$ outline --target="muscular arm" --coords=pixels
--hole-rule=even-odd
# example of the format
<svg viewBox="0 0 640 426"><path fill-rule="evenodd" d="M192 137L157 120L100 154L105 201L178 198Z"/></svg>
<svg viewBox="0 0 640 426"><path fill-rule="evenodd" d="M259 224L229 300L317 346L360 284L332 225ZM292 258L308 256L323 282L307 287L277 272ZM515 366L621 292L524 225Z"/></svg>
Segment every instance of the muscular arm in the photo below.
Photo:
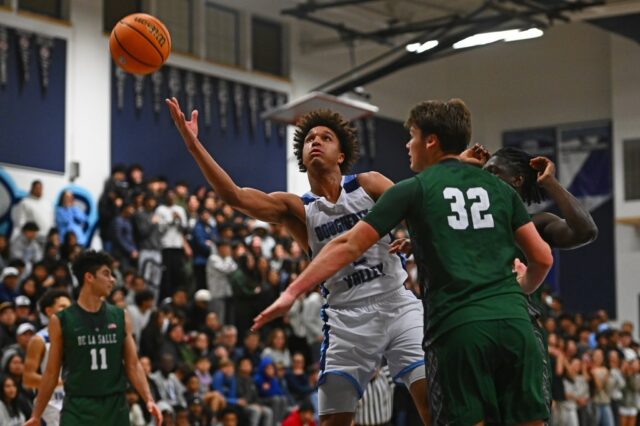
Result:
<svg viewBox="0 0 640 426"><path fill-rule="evenodd" d="M23 385L28 388L37 389L42 381L42 375L38 371L39 366L45 353L45 343L40 336L36 335L29 341L27 348L24 364L23 381Z"/></svg>
<svg viewBox="0 0 640 426"><path fill-rule="evenodd" d="M193 111L190 121L186 121L184 114L180 109L177 99L166 100L174 122L182 137L188 150L195 160L203 174L219 196L229 205L247 215L270 223L282 223L285 217L293 214L304 218L304 210L301 201L292 194L277 192L268 194L252 188L241 188L236 185L231 178L207 151L198 139L197 111Z"/></svg>
<svg viewBox="0 0 640 426"><path fill-rule="evenodd" d="M48 403L55 388L59 382L60 370L62 362L62 331L60 322L57 316L53 315L50 319L49 324L49 334L50 344L48 360L45 372L42 376L38 392L38 398L30 420L31 424L38 424L42 414Z"/></svg>
<svg viewBox="0 0 640 426"><path fill-rule="evenodd" d="M360 185L371 198L375 201L390 187L393 186L393 182L389 179L383 175L374 171L359 174L357 178Z"/></svg>
<svg viewBox="0 0 640 426"><path fill-rule="evenodd" d="M549 245L543 241L532 222L528 222L517 229L515 233L515 241L527 258L527 270L519 284L526 294L530 294L534 292L543 281L550 269L553 263L553 259Z"/></svg>
<svg viewBox="0 0 640 426"><path fill-rule="evenodd" d="M574 196L569 193L555 178L555 165L545 157L537 157L531 160L531 166L538 171L538 184L545 190L547 194L557 205L564 219L550 213L541 213L534 215L532 219L543 239L553 247L568 249L576 248L589 243L596 239L598 230L588 210L583 207Z"/></svg>
<svg viewBox="0 0 640 426"><path fill-rule="evenodd" d="M327 279L348 264L354 262L370 247L381 238L376 230L366 222L359 221L351 230L337 237L327 244L294 282L290 284L277 300L268 308L256 317L252 329L256 330L275 318L283 315L288 311L295 300L302 294L312 289L319 283Z"/></svg>
<svg viewBox="0 0 640 426"><path fill-rule="evenodd" d="M130 319L127 311L124 311L125 321L124 355L124 362L125 372L130 382L145 402L148 410L156 418L157 424L162 424L162 414L154 402L150 391L146 375L139 361L134 340L132 334L132 328Z"/></svg>

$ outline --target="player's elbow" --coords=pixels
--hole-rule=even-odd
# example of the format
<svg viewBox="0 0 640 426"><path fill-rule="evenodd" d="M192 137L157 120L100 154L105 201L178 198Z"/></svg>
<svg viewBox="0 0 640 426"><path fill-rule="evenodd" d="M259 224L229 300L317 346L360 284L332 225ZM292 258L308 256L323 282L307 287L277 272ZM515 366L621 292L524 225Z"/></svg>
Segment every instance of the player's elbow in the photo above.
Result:
<svg viewBox="0 0 640 426"><path fill-rule="evenodd" d="M579 236L581 241L579 242L582 244L587 244L592 242L596 240L598 236L598 227L594 224L596 223L591 223L590 226L586 227L580 234Z"/></svg>
<svg viewBox="0 0 640 426"><path fill-rule="evenodd" d="M547 243L541 242L536 249L529 253L527 253L527 260L530 266L534 264L539 268L546 271L550 270L553 264L553 258L552 253L550 247Z"/></svg>
<svg viewBox="0 0 640 426"><path fill-rule="evenodd" d="M551 250L548 244L544 243L543 247L541 249L536 257L535 261L540 267L545 269L550 270L553 265L553 258Z"/></svg>
<svg viewBox="0 0 640 426"><path fill-rule="evenodd" d="M23 377L23 383L22 383L24 387L33 389L37 389L40 383L39 382L36 377L35 378L33 373L24 372Z"/></svg>

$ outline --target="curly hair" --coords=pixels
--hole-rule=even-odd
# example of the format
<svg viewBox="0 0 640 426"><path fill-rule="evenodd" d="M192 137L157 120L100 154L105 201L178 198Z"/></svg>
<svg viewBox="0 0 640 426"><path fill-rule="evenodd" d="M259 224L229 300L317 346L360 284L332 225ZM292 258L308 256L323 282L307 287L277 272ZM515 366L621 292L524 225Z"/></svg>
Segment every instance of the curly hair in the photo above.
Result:
<svg viewBox="0 0 640 426"><path fill-rule="evenodd" d="M539 203L545 199L545 192L537 185L537 171L529 165L533 156L522 150L512 147L506 147L500 149L493 154L493 156L503 159L512 169L515 174L523 177L523 183L521 189L521 197L523 201L529 205L533 203Z"/></svg>
<svg viewBox="0 0 640 426"><path fill-rule="evenodd" d="M359 153L359 143L357 139L356 131L340 114L324 109L320 109L309 113L299 119L296 125L297 127L294 137L294 153L298 161L299 171L306 172L307 170L303 163L303 150L305 138L310 130L318 126L324 126L332 130L336 135L340 144L341 150L345 157L343 163L340 164L340 170L342 174L347 173L352 165L357 161Z"/></svg>

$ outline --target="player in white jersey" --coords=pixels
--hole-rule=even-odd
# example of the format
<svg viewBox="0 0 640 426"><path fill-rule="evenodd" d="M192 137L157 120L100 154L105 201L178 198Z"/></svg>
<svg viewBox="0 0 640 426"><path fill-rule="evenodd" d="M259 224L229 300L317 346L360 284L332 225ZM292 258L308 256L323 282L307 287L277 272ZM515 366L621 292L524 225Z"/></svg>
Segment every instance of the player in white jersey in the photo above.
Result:
<svg viewBox="0 0 640 426"><path fill-rule="evenodd" d="M328 302L322 310L324 339L321 357L322 372L319 382L319 410L322 426L350 425L360 396L384 356L388 361L392 374L408 386L424 422L428 424L425 371L423 365L424 353L421 346L423 334L421 303L402 286L406 276L398 256L387 253L389 242L386 237L362 258L340 272L323 287ZM302 197L286 192L267 193L251 188L239 188L206 150L198 139L197 111L192 112L191 119L187 121L176 99L166 100L174 121L187 147L210 184L226 203L247 215L267 222L283 224L304 250L312 255L331 239L353 227L392 182L377 172L370 172L346 179L342 186L342 176L356 160L358 146L354 131L340 115L327 110L312 111L299 121L294 141L294 149L301 171L307 171L311 192Z"/></svg>
<svg viewBox="0 0 640 426"><path fill-rule="evenodd" d="M48 359L50 344L49 339L48 328L44 327L30 340L27 349L24 365L23 382L23 386L37 390L42 379L42 374L45 370ZM47 290L40 299L39 304L40 311L48 318L60 311L71 305L71 300L69 294L63 290ZM60 422L60 415L64 398L64 389L61 381L56 388L42 416L47 426L58 426Z"/></svg>

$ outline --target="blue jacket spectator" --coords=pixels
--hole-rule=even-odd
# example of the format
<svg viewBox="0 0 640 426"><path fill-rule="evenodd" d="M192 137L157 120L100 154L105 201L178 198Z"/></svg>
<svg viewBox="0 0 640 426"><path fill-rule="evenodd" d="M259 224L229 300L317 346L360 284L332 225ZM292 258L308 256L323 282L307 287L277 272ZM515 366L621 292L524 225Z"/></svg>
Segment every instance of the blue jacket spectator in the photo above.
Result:
<svg viewBox="0 0 640 426"><path fill-rule="evenodd" d="M202 208L199 213L199 218L192 231L191 240L190 240L193 252L193 261L194 273L198 289L207 289L206 274L206 267L207 261L212 251L215 253L216 248L215 243L219 240L219 235L213 219L209 210Z"/></svg>
<svg viewBox="0 0 640 426"><path fill-rule="evenodd" d="M237 380L236 380L234 364L230 361L225 359L219 363L219 370L213 375L212 390L220 392L225 398L228 405L236 405L238 401L237 394Z"/></svg>
<svg viewBox="0 0 640 426"><path fill-rule="evenodd" d="M112 255L120 261L122 270L129 269L138 256L138 251L134 239L134 233L131 218L134 212L133 204L126 203L122 206L121 213L113 221L111 234L113 238L112 243Z"/></svg>
<svg viewBox="0 0 640 426"><path fill-rule="evenodd" d="M261 361L257 373L254 378L259 396L263 398L268 398L274 396L286 396L280 384L276 375L276 368L270 357L264 357Z"/></svg>
<svg viewBox="0 0 640 426"><path fill-rule="evenodd" d="M205 209L201 209L199 220L196 224L193 230L192 237L193 261L194 265L205 265L212 249L215 249L215 243L219 238L218 232L215 226L215 221L212 221L210 212Z"/></svg>
<svg viewBox="0 0 640 426"><path fill-rule="evenodd" d="M65 235L67 231L72 231L76 236L79 245L86 246L87 242L86 234L84 231L87 224L87 217L85 213L81 208L74 204L74 196L70 191L66 191L62 194L59 205L56 207L55 220L59 235Z"/></svg>

